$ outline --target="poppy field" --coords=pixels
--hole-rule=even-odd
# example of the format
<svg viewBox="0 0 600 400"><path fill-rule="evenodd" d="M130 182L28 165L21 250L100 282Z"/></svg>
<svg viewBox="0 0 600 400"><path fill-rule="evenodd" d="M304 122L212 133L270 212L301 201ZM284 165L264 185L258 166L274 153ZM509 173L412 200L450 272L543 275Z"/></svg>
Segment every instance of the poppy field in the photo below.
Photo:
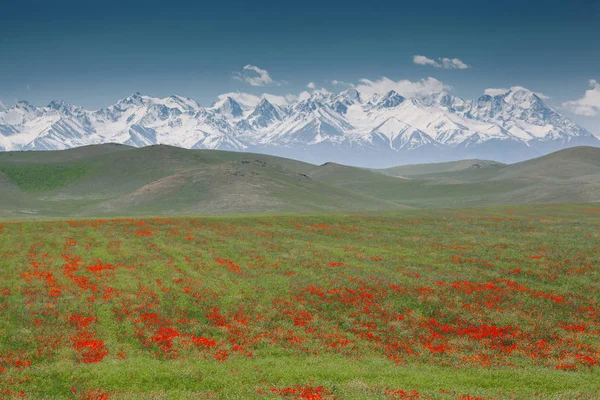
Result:
<svg viewBox="0 0 600 400"><path fill-rule="evenodd" d="M595 204L465 210L413 211L383 215L203 217L26 221L0 221L0 398L44 399L482 399L592 399L600 397L600 208Z"/></svg>

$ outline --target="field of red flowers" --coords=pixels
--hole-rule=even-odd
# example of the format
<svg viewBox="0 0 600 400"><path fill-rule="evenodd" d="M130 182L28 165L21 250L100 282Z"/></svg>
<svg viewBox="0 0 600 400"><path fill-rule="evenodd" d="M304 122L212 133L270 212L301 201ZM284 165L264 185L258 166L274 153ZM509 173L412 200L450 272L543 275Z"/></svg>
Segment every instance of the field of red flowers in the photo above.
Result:
<svg viewBox="0 0 600 400"><path fill-rule="evenodd" d="M65 399L209 399L226 398L287 399L443 399L600 398L600 209L587 204L469 211L433 211L381 216L288 216L124 219L18 222L0 222L0 398Z"/></svg>

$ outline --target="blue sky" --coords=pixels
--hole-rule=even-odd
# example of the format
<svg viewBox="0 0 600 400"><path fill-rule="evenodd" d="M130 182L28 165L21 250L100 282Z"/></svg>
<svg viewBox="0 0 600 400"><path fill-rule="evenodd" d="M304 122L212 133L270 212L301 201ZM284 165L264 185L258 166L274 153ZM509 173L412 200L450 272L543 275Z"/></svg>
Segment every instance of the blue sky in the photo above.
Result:
<svg viewBox="0 0 600 400"><path fill-rule="evenodd" d="M461 97L477 97L487 89L523 86L549 97L547 101L595 133L600 133L600 62L600 0L496 1L312 1L229 1L220 2L146 1L58 2L21 0L3 4L0 16L0 101L10 105L21 98L40 105L59 99L90 108L100 108L137 91L154 96L177 94L191 97L203 104L210 104L220 94L228 92L269 93L277 95L298 94L312 81L317 89L340 90L342 85L332 85L333 80L357 85L362 78L386 88L382 77L408 85L432 77ZM269 74L243 69L245 65L255 66ZM433 81L427 80L422 86L425 91Z"/></svg>

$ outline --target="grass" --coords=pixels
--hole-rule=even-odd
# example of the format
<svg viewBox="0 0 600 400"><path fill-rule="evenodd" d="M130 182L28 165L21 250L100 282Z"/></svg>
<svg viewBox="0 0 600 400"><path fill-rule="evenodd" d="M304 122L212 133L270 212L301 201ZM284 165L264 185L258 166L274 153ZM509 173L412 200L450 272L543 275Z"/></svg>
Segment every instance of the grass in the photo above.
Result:
<svg viewBox="0 0 600 400"><path fill-rule="evenodd" d="M77 164L73 165L65 164L61 164L39 165L36 164L32 165L0 165L0 171L4 173L13 183L17 185L25 192L44 192L53 190L64 187L75 182L85 176L88 171L87 165L83 164Z"/></svg>
<svg viewBox="0 0 600 400"><path fill-rule="evenodd" d="M458 171L479 169L486 168L497 168L506 165L495 161L471 159L473 160L465 160L449 162L422 164L418 164L398 166L379 170L375 170L388 175L394 176L411 177L439 173L454 172Z"/></svg>
<svg viewBox="0 0 600 400"><path fill-rule="evenodd" d="M352 209L375 210L403 208L399 204L347 191L334 185L310 179L304 173L315 166L297 161L256 154L215 151L189 150L165 146L154 146L137 149L123 148L119 146L91 147L55 152L28 152L0 154L0 190L7 191L10 187L12 198L0 198L0 215L17 216L26 212L32 215L54 217L80 215L85 216L193 213L217 214L245 212L328 212ZM60 162L56 153L63 154L65 161Z"/></svg>
<svg viewBox="0 0 600 400"><path fill-rule="evenodd" d="M596 245L600 237L600 208L593 204L487 208L470 210L411 210L400 213L352 215L302 215L59 220L0 223L0 397L11 398L21 394L35 399L224 398L431 399L596 398L600 395L600 321L598 317L600 253Z"/></svg>
<svg viewBox="0 0 600 400"><path fill-rule="evenodd" d="M284 158L258 154L208 150L190 150L160 145L141 148L113 145L99 145L61 151L0 153L0 217L68 217L194 214L267 213L316 213L384 211L412 208L439 208L480 207L488 205L591 202L600 200L600 149L583 147L564 150L536 159L516 164L506 165L480 160L398 167L406 176L402 178L387 175L396 170L376 171L330 163L319 166Z"/></svg>

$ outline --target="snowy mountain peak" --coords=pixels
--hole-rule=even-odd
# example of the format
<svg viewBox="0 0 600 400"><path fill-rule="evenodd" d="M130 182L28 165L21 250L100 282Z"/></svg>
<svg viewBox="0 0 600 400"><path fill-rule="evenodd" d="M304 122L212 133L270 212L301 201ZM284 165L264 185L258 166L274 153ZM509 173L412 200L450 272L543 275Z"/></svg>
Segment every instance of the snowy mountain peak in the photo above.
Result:
<svg viewBox="0 0 600 400"><path fill-rule="evenodd" d="M442 91L429 94L418 99L423 104L429 107L442 107L446 108L451 109L462 106L464 101L453 96L446 91Z"/></svg>
<svg viewBox="0 0 600 400"><path fill-rule="evenodd" d="M269 109L273 108L273 105L265 98L263 98L257 106L256 108L259 109Z"/></svg>
<svg viewBox="0 0 600 400"><path fill-rule="evenodd" d="M528 89L521 87L512 87L503 97L505 102L516 106L522 108L530 108L544 102L539 96L539 95L533 92Z"/></svg>
<svg viewBox="0 0 600 400"><path fill-rule="evenodd" d="M61 108L70 106L70 104L64 101L60 100L52 100L48 105L49 108L55 109L59 109Z"/></svg>
<svg viewBox="0 0 600 400"><path fill-rule="evenodd" d="M226 98L216 103L213 108L222 114L226 116L237 117L235 118L243 116L243 111L240 105L234 99L228 96Z"/></svg>
<svg viewBox="0 0 600 400"><path fill-rule="evenodd" d="M301 112L311 112L316 110L322 107L323 105L319 100L318 98L312 96L295 104L293 107L296 111Z"/></svg>
<svg viewBox="0 0 600 400"><path fill-rule="evenodd" d="M273 105L264 97L248 117L247 119L251 126L256 128L260 128L267 127L275 121L279 121L283 118L283 114L281 110L277 107Z"/></svg>
<svg viewBox="0 0 600 400"><path fill-rule="evenodd" d="M118 101L116 104L118 106L123 106L127 107L132 106L140 106L144 105L145 101L145 96L142 96L141 93L137 92L123 99Z"/></svg>
<svg viewBox="0 0 600 400"><path fill-rule="evenodd" d="M83 108L82 108L78 106L72 105L64 101L59 100L57 101L52 101L46 106L50 109L58 111L59 113L66 114L79 113L84 111Z"/></svg>
<svg viewBox="0 0 600 400"><path fill-rule="evenodd" d="M151 97L135 93L108 107L92 111L61 101L53 101L45 107L35 107L23 101L7 109L0 108L0 150L60 149L99 143L114 142L137 146L163 143L189 148L200 148L263 152L319 163L331 159L343 163L367 166L385 166L410 162L427 162L466 158L483 158L509 162L516 161L574 145L600 145L597 138L544 103L543 96L526 89L516 87L503 93L467 101L443 91L407 99L394 91L365 96L352 87L334 95L328 92L306 93L283 108L262 97L256 105L254 97L242 106L235 98L243 98L234 94L221 96L211 107L202 107L192 99L175 95L164 98Z"/></svg>
<svg viewBox="0 0 600 400"><path fill-rule="evenodd" d="M18 100L13 107L15 108L22 109L31 109L36 108L33 106L28 102L24 100Z"/></svg>
<svg viewBox="0 0 600 400"><path fill-rule="evenodd" d="M378 105L378 107L383 108L393 108L397 106L405 101L405 98L393 90L391 90L381 99Z"/></svg>
<svg viewBox="0 0 600 400"><path fill-rule="evenodd" d="M342 91L339 95L339 97L343 98L352 102L361 102L361 95L359 91L354 88L349 88Z"/></svg>
<svg viewBox="0 0 600 400"><path fill-rule="evenodd" d="M182 111L196 111L201 108L199 104L194 100L189 98L176 95L171 95L166 99L165 104L172 108L178 108Z"/></svg>

